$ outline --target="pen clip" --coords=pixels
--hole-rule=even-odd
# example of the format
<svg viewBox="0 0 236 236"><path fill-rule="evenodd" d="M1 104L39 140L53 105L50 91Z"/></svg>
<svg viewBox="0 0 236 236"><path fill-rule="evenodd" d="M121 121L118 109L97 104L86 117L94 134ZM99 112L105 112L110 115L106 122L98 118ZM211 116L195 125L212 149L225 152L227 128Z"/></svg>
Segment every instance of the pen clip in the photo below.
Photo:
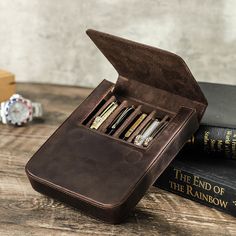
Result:
<svg viewBox="0 0 236 236"><path fill-rule="evenodd" d="M117 105L117 104L116 100L114 103L113 101L110 105L109 103L109 106L98 116L102 118L112 107Z"/></svg>
<svg viewBox="0 0 236 236"><path fill-rule="evenodd" d="M111 127L111 129L115 129L119 124L125 117L130 111L134 109L134 106L133 105L130 107L125 108L125 109L122 113L117 119Z"/></svg>
<svg viewBox="0 0 236 236"><path fill-rule="evenodd" d="M144 145L145 147L149 145L149 144L159 132L165 128L168 123L168 121L167 121L169 117L167 114L160 122L158 125L150 135L150 136L145 139L143 143L143 147Z"/></svg>
<svg viewBox="0 0 236 236"><path fill-rule="evenodd" d="M147 115L146 113L142 113L135 121L128 130L125 134L124 137L126 139L128 139L131 135L136 129L143 121L147 116Z"/></svg>
<svg viewBox="0 0 236 236"><path fill-rule="evenodd" d="M156 119L154 120L150 120L148 123L141 132L141 133L136 136L134 141L134 145L135 144L139 146L143 145L144 141L153 133L158 126L160 122L158 121L160 120Z"/></svg>
<svg viewBox="0 0 236 236"><path fill-rule="evenodd" d="M89 127L92 129L98 129L101 125L108 117L116 108L118 105L117 101L115 101L108 105L106 109L99 115L95 118L91 126Z"/></svg>

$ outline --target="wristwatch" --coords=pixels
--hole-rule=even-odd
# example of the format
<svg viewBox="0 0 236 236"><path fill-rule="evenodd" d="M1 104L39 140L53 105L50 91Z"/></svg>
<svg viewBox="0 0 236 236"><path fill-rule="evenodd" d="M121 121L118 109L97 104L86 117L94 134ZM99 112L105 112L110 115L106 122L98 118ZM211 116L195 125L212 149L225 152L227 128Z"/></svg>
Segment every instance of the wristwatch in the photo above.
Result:
<svg viewBox="0 0 236 236"><path fill-rule="evenodd" d="M1 120L3 124L13 124L11 125L21 126L31 121L35 118L42 117L43 113L43 109L41 104L39 103L34 103L29 100L18 94L15 94L10 97L10 99L4 102L0 103L0 120Z"/></svg>

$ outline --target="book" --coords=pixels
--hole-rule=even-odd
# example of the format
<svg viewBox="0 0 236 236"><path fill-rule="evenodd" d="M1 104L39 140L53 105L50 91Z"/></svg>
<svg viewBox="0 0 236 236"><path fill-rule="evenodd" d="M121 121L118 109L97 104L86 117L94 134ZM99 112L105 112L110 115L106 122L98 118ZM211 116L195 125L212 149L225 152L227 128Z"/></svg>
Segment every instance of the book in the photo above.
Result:
<svg viewBox="0 0 236 236"><path fill-rule="evenodd" d="M201 155L206 154L209 156L215 156L232 159L236 159L236 86L219 84L207 83L200 83L199 84L207 99L209 104L201 122L201 124L198 130L189 141L186 145L184 149L186 152L187 150L190 155L192 152L196 152Z"/></svg>
<svg viewBox="0 0 236 236"><path fill-rule="evenodd" d="M228 159L216 158L213 159L208 157L190 156L186 156L180 154L168 167L162 174L155 183L155 186L181 196L195 201L210 207L223 211L236 217L236 161Z"/></svg>
<svg viewBox="0 0 236 236"><path fill-rule="evenodd" d="M204 92L208 100L209 105L203 119L199 129L196 133L180 152L176 158L162 174L154 184L157 187L179 195L230 214L236 216L236 162L235 157L236 129L236 124L235 120L236 114L236 86L225 85L205 83L200 83L200 86Z"/></svg>

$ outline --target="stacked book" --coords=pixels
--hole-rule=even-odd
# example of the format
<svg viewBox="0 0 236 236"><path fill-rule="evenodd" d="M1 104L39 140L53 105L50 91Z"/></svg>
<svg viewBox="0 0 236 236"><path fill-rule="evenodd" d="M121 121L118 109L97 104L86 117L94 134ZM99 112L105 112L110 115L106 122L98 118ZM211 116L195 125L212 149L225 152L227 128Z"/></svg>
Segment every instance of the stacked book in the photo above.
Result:
<svg viewBox="0 0 236 236"><path fill-rule="evenodd" d="M236 216L236 86L224 85L208 83L199 83L202 90L208 100L209 105L203 118L202 123L199 129L186 145L176 158L157 180L155 186L208 206L221 210L230 214Z"/></svg>

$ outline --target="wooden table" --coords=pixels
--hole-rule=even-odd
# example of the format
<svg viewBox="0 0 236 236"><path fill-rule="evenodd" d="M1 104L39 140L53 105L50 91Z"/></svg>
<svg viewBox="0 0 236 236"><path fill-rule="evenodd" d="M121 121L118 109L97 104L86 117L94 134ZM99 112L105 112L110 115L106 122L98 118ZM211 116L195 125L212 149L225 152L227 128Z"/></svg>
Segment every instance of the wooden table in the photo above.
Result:
<svg viewBox="0 0 236 236"><path fill-rule="evenodd" d="M125 223L120 225L110 225L91 218L84 215L77 210L67 206L59 202L35 192L31 187L26 176L24 169L25 164L33 154L66 118L91 91L90 89L49 85L19 84L17 89L19 93L32 100L40 102L44 105L45 111L45 116L44 120L39 120L26 127L17 128L0 124L0 235L70 235L236 235L236 218L159 189L152 187L141 201Z"/></svg>

